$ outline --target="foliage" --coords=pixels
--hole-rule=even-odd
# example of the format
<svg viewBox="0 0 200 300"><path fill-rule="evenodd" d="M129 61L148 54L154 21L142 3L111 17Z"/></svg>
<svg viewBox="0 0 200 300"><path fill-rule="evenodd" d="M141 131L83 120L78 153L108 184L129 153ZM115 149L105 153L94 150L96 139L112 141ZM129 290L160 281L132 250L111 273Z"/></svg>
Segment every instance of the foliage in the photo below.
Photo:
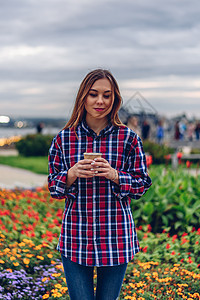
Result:
<svg viewBox="0 0 200 300"><path fill-rule="evenodd" d="M39 174L43 174L47 175L48 173L48 160L47 156L27 157L22 156L18 155L20 156L0 156L0 164L7 165L14 167L25 169Z"/></svg>
<svg viewBox="0 0 200 300"><path fill-rule="evenodd" d="M194 148L191 150L191 154L200 154L200 149L198 148Z"/></svg>
<svg viewBox="0 0 200 300"><path fill-rule="evenodd" d="M64 200L51 199L47 188L38 188L34 191L26 190L0 190L0 223L1 227L0 238L0 299L54 299L69 300L69 297L59 253L55 250L58 240L64 205ZM135 261L131 262L128 266L121 292L120 299L161 299L161 294L163 299L194 299L199 297L198 293L200 276L198 270L200 266L200 251L199 247L200 239L200 229L197 229L188 227L186 232L180 232L176 235L170 235L170 228L166 228L162 233L156 234L152 233L150 224L143 226L140 225L137 231L140 242L140 246L141 252L137 254ZM96 280L96 272L93 279Z"/></svg>
<svg viewBox="0 0 200 300"><path fill-rule="evenodd" d="M29 134L16 143L16 147L20 155L27 156L25 157L34 156L46 156L50 147L53 138L54 137L50 135L34 134Z"/></svg>
<svg viewBox="0 0 200 300"><path fill-rule="evenodd" d="M174 234L180 231L185 231L188 226L196 227L200 222L200 188L199 184L200 176L196 177L189 174L189 170L185 170L180 167L176 172L169 168L157 167L152 166L150 170L150 176L152 179L152 185L148 192L139 199L138 200L132 199L131 203L131 207L136 225L150 224L153 232L162 232L163 228L169 227Z"/></svg>
<svg viewBox="0 0 200 300"><path fill-rule="evenodd" d="M165 156L169 154L174 153L174 149L168 147L162 144L160 144L147 140L143 142L144 151L147 153L152 156L153 162L155 164L160 164L165 163Z"/></svg>

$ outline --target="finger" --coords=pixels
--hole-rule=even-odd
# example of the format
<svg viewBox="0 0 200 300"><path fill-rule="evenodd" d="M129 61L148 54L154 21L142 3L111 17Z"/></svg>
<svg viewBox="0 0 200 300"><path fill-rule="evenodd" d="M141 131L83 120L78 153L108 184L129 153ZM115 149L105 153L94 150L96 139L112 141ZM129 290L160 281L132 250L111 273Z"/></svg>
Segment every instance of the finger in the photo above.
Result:
<svg viewBox="0 0 200 300"><path fill-rule="evenodd" d="M81 170L79 173L79 176L78 177L84 178L91 177L92 177L96 174L92 171Z"/></svg>
<svg viewBox="0 0 200 300"><path fill-rule="evenodd" d="M91 166L94 167L101 167L105 168L111 166L106 162L95 162L91 163Z"/></svg>
<svg viewBox="0 0 200 300"><path fill-rule="evenodd" d="M98 172L93 175L96 177L107 177L108 175L107 171L106 173L102 172Z"/></svg>
<svg viewBox="0 0 200 300"><path fill-rule="evenodd" d="M104 162L104 163L108 161L103 158L95 158L94 161L97 162Z"/></svg>
<svg viewBox="0 0 200 300"><path fill-rule="evenodd" d="M90 159L82 159L84 160L80 160L78 163L82 165L86 164L90 164L94 161Z"/></svg>

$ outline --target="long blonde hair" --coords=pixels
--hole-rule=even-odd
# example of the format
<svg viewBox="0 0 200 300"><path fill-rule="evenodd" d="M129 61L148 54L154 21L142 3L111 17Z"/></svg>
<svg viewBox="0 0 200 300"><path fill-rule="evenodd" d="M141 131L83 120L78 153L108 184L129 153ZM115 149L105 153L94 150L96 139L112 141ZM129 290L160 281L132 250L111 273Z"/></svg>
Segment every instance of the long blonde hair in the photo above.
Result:
<svg viewBox="0 0 200 300"><path fill-rule="evenodd" d="M119 88L117 82L114 77L111 73L110 71L102 69L97 69L88 73L85 77L80 85L77 95L75 103L72 114L70 119L65 126L64 129L71 127L72 128L76 131L78 124L83 118L85 111L85 101L87 97L89 92L95 81L106 78L108 79L114 92L114 100L112 109L110 113L109 112L109 117L112 124L116 126L122 126L124 125L119 118L118 113L119 110L122 102L122 98L120 94Z"/></svg>

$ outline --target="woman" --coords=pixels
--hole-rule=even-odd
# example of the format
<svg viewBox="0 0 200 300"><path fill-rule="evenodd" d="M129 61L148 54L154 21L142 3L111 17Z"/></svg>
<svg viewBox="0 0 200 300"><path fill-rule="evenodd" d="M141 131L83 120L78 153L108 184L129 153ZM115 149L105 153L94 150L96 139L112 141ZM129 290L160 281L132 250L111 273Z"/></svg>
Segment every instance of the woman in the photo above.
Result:
<svg viewBox="0 0 200 300"><path fill-rule="evenodd" d="M146 161L140 138L132 131L120 122L118 113L121 103L121 97L117 82L111 73L107 70L97 69L87 74L80 86L71 118L63 130L54 138L49 153L49 189L53 198L66 198L60 238L57 248L61 253L65 274L71 300L81 299L114 300L118 297L128 263L140 249L131 212L130 205L131 199L139 199L147 190L152 185L146 169ZM84 152L101 152L103 157L93 160L84 158ZM97 282L96 295L94 298L93 275L94 266L97 266Z"/></svg>

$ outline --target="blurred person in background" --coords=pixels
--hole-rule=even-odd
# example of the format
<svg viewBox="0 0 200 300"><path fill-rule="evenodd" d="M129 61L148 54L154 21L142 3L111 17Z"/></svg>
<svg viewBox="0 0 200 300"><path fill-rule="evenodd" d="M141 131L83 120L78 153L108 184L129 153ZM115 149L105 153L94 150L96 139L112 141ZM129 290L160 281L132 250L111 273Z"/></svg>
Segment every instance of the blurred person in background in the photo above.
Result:
<svg viewBox="0 0 200 300"><path fill-rule="evenodd" d="M179 123L180 138L180 140L184 140L185 138L185 134L187 131L187 127L184 120L181 120Z"/></svg>
<svg viewBox="0 0 200 300"><path fill-rule="evenodd" d="M140 136L141 135L141 131L138 124L138 118L135 116L131 116L133 115L129 116L128 120L127 121L127 127L128 127L132 130L137 134Z"/></svg>
<svg viewBox="0 0 200 300"><path fill-rule="evenodd" d="M160 144L163 142L164 136L164 131L163 122L160 120L158 123L158 125L156 131L157 142Z"/></svg>
<svg viewBox="0 0 200 300"><path fill-rule="evenodd" d="M179 121L176 121L174 131L174 136L175 140L179 140L180 138L180 134Z"/></svg>
<svg viewBox="0 0 200 300"><path fill-rule="evenodd" d="M193 123L194 122L189 122L189 123L187 127L187 137L189 141L193 141L194 138L195 126Z"/></svg>
<svg viewBox="0 0 200 300"><path fill-rule="evenodd" d="M199 140L200 138L200 122L198 121L196 125L195 130L196 140Z"/></svg>
<svg viewBox="0 0 200 300"><path fill-rule="evenodd" d="M144 120L142 126L142 137L143 141L147 140L149 138L150 132L150 125L147 120Z"/></svg>

